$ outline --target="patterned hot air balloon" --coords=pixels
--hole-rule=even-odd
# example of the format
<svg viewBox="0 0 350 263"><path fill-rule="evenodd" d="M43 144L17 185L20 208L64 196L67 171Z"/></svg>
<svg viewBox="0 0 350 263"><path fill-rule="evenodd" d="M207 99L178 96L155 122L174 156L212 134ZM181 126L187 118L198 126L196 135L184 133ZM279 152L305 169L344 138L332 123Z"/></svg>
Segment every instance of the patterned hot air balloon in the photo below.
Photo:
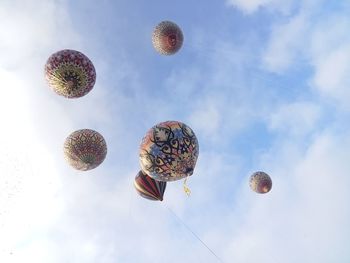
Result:
<svg viewBox="0 0 350 263"><path fill-rule="evenodd" d="M191 128L181 122L175 121L166 121L158 124L151 128L146 134L141 143L139 153L141 168L145 173L154 179L160 181L172 181L181 179L191 175L193 173L199 152L199 147L197 139Z"/></svg>
<svg viewBox="0 0 350 263"><path fill-rule="evenodd" d="M78 170L87 171L95 168L101 164L104 160L106 156L107 152L107 146L105 141L102 135L97 132L93 130L87 129L82 129L74 132L67 137L64 144L64 153L65 157L71 166Z"/></svg>
<svg viewBox="0 0 350 263"><path fill-rule="evenodd" d="M157 52L164 55L171 55L176 53L181 47L183 43L183 38L184 40L183 34L179 26L172 22L168 21L162 21L162 22L158 24L155 28L153 32L152 39L153 45Z"/></svg>
<svg viewBox="0 0 350 263"><path fill-rule="evenodd" d="M258 193L264 194L270 191L272 187L272 181L269 175L264 172L260 171L259 171L257 172L256 172L251 175L249 183L252 190Z"/></svg>
<svg viewBox="0 0 350 263"><path fill-rule="evenodd" d="M66 49L67 50L62 50L55 53L50 56L45 66L45 76L50 87L59 95L69 98L77 98L86 95L94 86L96 78L95 68L89 58L80 52Z"/></svg>
<svg viewBox="0 0 350 263"><path fill-rule="evenodd" d="M135 188L138 193L138 194L147 199L157 201L157 200L161 201L163 200L163 196L166 188L166 182L157 181L148 176L140 170L139 172L135 178L134 183Z"/></svg>

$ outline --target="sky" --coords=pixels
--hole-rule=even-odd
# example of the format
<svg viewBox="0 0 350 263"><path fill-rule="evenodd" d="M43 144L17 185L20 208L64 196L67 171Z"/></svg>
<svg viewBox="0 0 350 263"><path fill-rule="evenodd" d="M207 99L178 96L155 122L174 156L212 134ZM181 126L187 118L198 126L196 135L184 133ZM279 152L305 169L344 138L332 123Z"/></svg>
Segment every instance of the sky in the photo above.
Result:
<svg viewBox="0 0 350 263"><path fill-rule="evenodd" d="M79 0L0 0L0 234L0 262L73 263L210 262L284 262L350 263L350 190L350 106L350 5L349 1L303 0L253 0L187 1ZM196 134L200 145L199 157L194 173L187 182L193 194L188 197L183 193L183 181L169 182L162 202L154 202L141 198L134 189L133 180L139 170L138 148L143 136L153 125L166 120L178 120L190 126ZM67 99L59 96L50 89L44 78L44 66L51 53L67 48L81 51L90 58L96 68L97 80L93 90L81 99ZM71 132L85 128L94 129L103 135L108 145L106 160L94 170L83 172L72 169L64 159L62 147L65 139ZM173 21L181 27L184 35L184 43L180 51L172 56L162 56L153 49L151 39L153 28L163 20ZM253 193L249 187L249 176L259 170L269 173L273 181L272 191L264 195Z"/></svg>

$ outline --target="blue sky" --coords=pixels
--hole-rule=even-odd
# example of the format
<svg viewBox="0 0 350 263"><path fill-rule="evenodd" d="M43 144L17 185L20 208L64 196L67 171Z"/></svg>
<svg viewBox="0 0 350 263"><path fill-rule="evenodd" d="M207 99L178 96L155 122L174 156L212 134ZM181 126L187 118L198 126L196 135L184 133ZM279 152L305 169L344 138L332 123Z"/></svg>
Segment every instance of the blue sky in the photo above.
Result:
<svg viewBox="0 0 350 263"><path fill-rule="evenodd" d="M142 262L220 262L183 226L182 221L207 244L223 262L333 262L346 263L350 261L349 239L350 235L349 178L350 134L349 130L350 68L350 4L346 1L304 0L245 0L199 1L130 1L2 0L0 4L0 114L1 120L0 145L0 262L24 262L29 260L40 263L77 262L91 263ZM133 179L139 170L138 147L142 137L148 129L157 123L165 120L179 120L189 125L197 135L200 147L199 159L194 173L188 182L192 192L189 198L183 193L182 181L168 183L163 202L151 202L138 196L133 187ZM76 100L69 100L58 96L49 89L43 75L44 64L51 54L65 48L76 49L87 55L95 65L97 76L95 87L88 95ZM95 129L104 136L108 144L107 158L101 166L89 172L79 172L70 168L63 158L62 146L65 138L73 131L82 128ZM159 55L152 47L151 36L154 26L163 20L172 20L183 29L184 45L176 55L167 57ZM273 190L265 195L257 195L248 188L249 175L256 170L262 170L272 175Z"/></svg>

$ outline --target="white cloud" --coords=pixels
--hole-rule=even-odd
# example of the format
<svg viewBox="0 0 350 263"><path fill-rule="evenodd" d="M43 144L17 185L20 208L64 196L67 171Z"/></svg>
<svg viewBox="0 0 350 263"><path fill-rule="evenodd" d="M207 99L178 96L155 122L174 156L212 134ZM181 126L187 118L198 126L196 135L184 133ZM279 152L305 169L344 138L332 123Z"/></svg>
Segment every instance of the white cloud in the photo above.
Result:
<svg viewBox="0 0 350 263"><path fill-rule="evenodd" d="M203 104L201 108L196 111L194 111L191 115L190 121L196 129L197 132L202 134L207 137L216 137L215 133L216 134L220 128L222 124L223 119L223 114L219 112L223 111L214 105L207 105Z"/></svg>
<svg viewBox="0 0 350 263"><path fill-rule="evenodd" d="M315 63L315 74L312 80L312 84L321 94L325 96L329 96L338 101L347 109L350 109L348 105L348 101L350 97L350 81L349 77L350 73L350 42L344 46L338 48L331 51L325 56L324 55L323 60Z"/></svg>
<svg viewBox="0 0 350 263"><path fill-rule="evenodd" d="M273 72L281 73L290 68L294 63L300 59L301 51L305 46L304 40L308 33L308 20L302 13L290 19L287 23L275 26L272 31L268 46L264 54L262 59L264 67Z"/></svg>
<svg viewBox="0 0 350 263"><path fill-rule="evenodd" d="M268 4L270 4L274 1L272 0L233 0L229 0L228 3L241 9L246 13L252 13L258 9L258 8Z"/></svg>
<svg viewBox="0 0 350 263"><path fill-rule="evenodd" d="M318 23L316 27L314 28L310 37L311 46L310 50L311 62L315 72L310 81L311 86L325 98L328 97L336 102L343 109L349 110L348 101L350 97L349 89L350 83L348 76L350 73L350 37L348 33L348 29L350 25L350 18L346 15L338 15L329 16L327 20Z"/></svg>
<svg viewBox="0 0 350 263"><path fill-rule="evenodd" d="M294 103L282 105L275 111L270 114L268 118L268 125L270 129L274 131L281 132L283 136L292 135L304 135L307 133L312 132L317 130L318 126L316 126L317 122L321 116L321 110L319 105L313 103L307 102L294 102Z"/></svg>
<svg viewBox="0 0 350 263"><path fill-rule="evenodd" d="M0 30L0 37L1 41L0 45L1 53L0 67L14 69L22 67L33 61L33 56L46 55L46 52L55 51L59 48L68 44L72 45L77 45L79 41L77 37L71 29L70 21L64 8L62 8L64 1L47 1L40 3L34 0L18 1L8 1L6 0L1 2L0 17L1 17Z"/></svg>
<svg viewBox="0 0 350 263"><path fill-rule="evenodd" d="M42 252L38 254L40 246L44 248L45 244L36 245L36 240L46 229L50 228L61 212L62 204L57 194L61 186L56 163L56 158L43 134L58 134L51 131L61 127L71 128L69 118L62 117L62 107L50 98L51 93L43 79L43 67L52 47L56 48L61 45L75 42L72 31L66 28L65 14L59 5L53 1L46 1L40 4L35 1L2 1L0 12L1 21L0 26L0 85L2 89L2 95L0 99L0 116L2 121L0 141L1 145L1 175L0 183L1 195L0 226L2 234L0 238L0 261L7 262L22 262L24 257L36 258L40 262L49 262ZM68 41L62 39L58 32L65 32L68 37ZM51 119L50 126L43 123L43 119ZM57 152L61 155L61 142ZM54 118L56 123L51 123Z"/></svg>
<svg viewBox="0 0 350 263"><path fill-rule="evenodd" d="M332 101L340 109L348 110L347 102L349 98L350 94L348 90L350 83L347 77L350 71L350 38L348 32L350 21L348 14L349 8L346 4L341 10L336 9L331 11L323 10L322 1L304 1L298 13L292 17L286 22L272 28L272 32L266 49L262 58L263 66L266 70L283 74L301 67L305 68L309 67L314 73L311 75L309 84L327 101ZM323 19L319 19L321 15Z"/></svg>
<svg viewBox="0 0 350 263"><path fill-rule="evenodd" d="M252 14L261 8L266 7L274 10L274 9L286 14L289 13L293 3L293 0L287 0L283 1L279 0L227 0L227 3L240 9L243 13L248 14Z"/></svg>

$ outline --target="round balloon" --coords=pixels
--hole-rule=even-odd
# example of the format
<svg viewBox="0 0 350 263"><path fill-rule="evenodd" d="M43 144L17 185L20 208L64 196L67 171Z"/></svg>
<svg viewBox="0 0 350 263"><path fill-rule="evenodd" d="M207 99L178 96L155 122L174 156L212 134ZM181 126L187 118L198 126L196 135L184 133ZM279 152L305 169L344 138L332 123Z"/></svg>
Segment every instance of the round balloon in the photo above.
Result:
<svg viewBox="0 0 350 263"><path fill-rule="evenodd" d="M139 155L141 167L144 172L155 180L162 181L171 181L178 180L193 174L199 151L199 147L197 139L192 129L185 124L177 121L167 121L158 124L153 127L147 132L142 141L140 146Z"/></svg>
<svg viewBox="0 0 350 263"><path fill-rule="evenodd" d="M105 141L102 135L94 130L86 129L81 129L83 130L78 130L70 134L66 139L64 145L64 154L67 160L71 166L78 170L87 171L95 168L101 164L104 160L106 156L107 152L107 146Z"/></svg>
<svg viewBox="0 0 350 263"><path fill-rule="evenodd" d="M157 181L153 179L141 171L139 171L139 172L135 178L134 182L134 186L139 195L147 199L157 201L157 200L161 201L163 200L163 196L166 188L166 182Z"/></svg>
<svg viewBox="0 0 350 263"><path fill-rule="evenodd" d="M96 79L96 72L91 60L79 51L65 49L67 50L62 50L55 53L50 56L45 66L45 75L49 85L57 94L69 98L77 98L86 95L94 86Z"/></svg>
<svg viewBox="0 0 350 263"><path fill-rule="evenodd" d="M269 175L264 172L260 171L258 171L251 175L249 183L252 190L258 193L264 194L270 191L272 187L272 181Z"/></svg>
<svg viewBox="0 0 350 263"><path fill-rule="evenodd" d="M177 52L181 47L183 43L183 38L184 40L183 34L179 26L172 22L168 21L163 21L156 26L153 32L152 39L153 45L157 52L164 55L171 55Z"/></svg>

